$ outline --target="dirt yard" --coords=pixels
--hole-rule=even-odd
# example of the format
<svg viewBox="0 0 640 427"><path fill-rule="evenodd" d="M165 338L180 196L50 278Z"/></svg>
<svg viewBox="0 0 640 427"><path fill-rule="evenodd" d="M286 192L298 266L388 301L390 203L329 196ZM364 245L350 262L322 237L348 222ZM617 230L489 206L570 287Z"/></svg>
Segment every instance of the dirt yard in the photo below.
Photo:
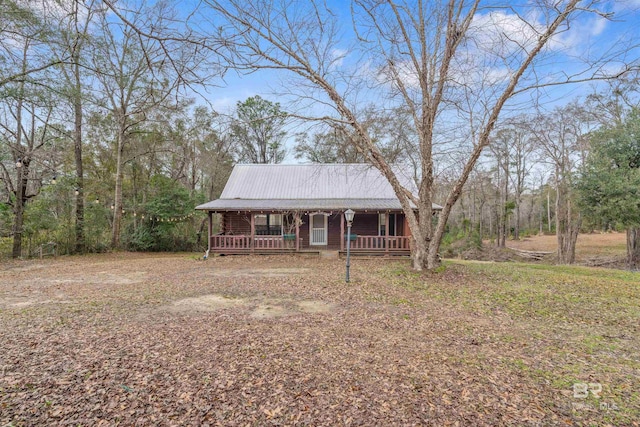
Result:
<svg viewBox="0 0 640 427"><path fill-rule="evenodd" d="M321 425L536 426L639 425L640 413L640 293L634 273L511 264L448 262L441 272L422 275L409 271L404 261L353 260L351 284L344 284L344 260L288 256L240 257L214 257L204 262L192 254L158 255L125 253L0 263L0 426L67 425L252 425Z"/></svg>
<svg viewBox="0 0 640 427"><path fill-rule="evenodd" d="M579 234L576 246L576 258L578 262L587 263L598 260L606 261L613 260L617 258L622 259L626 256L626 233L592 233L590 234ZM557 250L557 239L555 235L544 235L542 236L531 236L518 241L511 240L507 242L507 247L524 250L533 251L548 251L553 252Z"/></svg>

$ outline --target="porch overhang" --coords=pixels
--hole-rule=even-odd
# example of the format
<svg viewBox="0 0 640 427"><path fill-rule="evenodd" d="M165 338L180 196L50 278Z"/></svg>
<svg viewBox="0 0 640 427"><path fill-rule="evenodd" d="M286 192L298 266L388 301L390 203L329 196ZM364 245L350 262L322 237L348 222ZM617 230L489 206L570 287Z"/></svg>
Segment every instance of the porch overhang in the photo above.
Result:
<svg viewBox="0 0 640 427"><path fill-rule="evenodd" d="M337 211L350 208L357 211L361 210L402 211L401 203L396 199L350 199L219 199L197 206L196 209L201 210L217 212L236 211L309 211L328 210ZM432 204L432 210L437 211L442 210L442 207L436 204ZM416 208L412 202L412 208Z"/></svg>

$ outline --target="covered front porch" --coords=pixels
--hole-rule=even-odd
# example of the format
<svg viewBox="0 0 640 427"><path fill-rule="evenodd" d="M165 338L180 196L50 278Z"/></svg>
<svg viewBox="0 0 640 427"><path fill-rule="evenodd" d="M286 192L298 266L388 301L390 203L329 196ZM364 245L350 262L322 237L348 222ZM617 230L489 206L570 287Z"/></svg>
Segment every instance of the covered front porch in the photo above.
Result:
<svg viewBox="0 0 640 427"><path fill-rule="evenodd" d="M326 250L345 252L347 245L347 226L344 216L344 211L317 211L313 212L301 211L247 211L221 212L209 211L209 253L230 254L258 254L315 252ZM349 243L351 252L355 255L361 254L376 255L409 255L411 246L411 236L405 233L408 229L403 214L398 211L365 211L357 211L352 225ZM213 233L213 214L219 214L220 231L216 234Z"/></svg>

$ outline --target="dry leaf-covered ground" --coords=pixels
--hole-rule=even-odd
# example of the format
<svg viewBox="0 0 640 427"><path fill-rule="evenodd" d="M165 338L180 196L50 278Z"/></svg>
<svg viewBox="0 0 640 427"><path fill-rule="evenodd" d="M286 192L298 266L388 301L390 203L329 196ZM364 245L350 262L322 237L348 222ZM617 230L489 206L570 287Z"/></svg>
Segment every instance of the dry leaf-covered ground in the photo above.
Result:
<svg viewBox="0 0 640 427"><path fill-rule="evenodd" d="M287 256L257 257L216 257L203 262L190 255L120 254L0 263L0 426L65 425L323 425L541 426L564 425L640 425L640 275L621 271L507 263L448 263L438 273L420 274L409 271L406 261L353 260L351 284L344 284L344 260Z"/></svg>

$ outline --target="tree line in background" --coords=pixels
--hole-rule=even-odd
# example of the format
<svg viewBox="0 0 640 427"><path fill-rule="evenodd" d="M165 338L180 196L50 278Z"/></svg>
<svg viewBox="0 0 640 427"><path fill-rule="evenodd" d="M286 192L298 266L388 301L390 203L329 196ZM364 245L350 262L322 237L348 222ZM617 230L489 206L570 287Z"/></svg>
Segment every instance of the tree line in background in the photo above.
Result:
<svg viewBox="0 0 640 427"><path fill-rule="evenodd" d="M108 9L97 2L31 3L44 9L26 7L22 2L1 2L0 18L3 24L0 99L0 230L2 255L30 256L44 244L54 242L59 253L95 252L115 248L135 250L198 250L205 245L204 216L193 212L195 205L218 196L235 161L268 162L282 161L283 116L278 105L256 96L239 103L235 117L222 116L206 106L197 106L187 94L185 77L194 66L193 52L148 41L142 42L131 27L114 21ZM136 15L161 26L172 18L159 6ZM273 115L267 120L256 120L262 114Z"/></svg>
<svg viewBox="0 0 640 427"><path fill-rule="evenodd" d="M0 76L0 253L15 257L32 255L47 242L55 242L59 253L80 253L122 248L132 250L199 250L206 246L205 217L194 211L195 205L218 197L235 162L280 163L288 155L309 162L369 162L382 171L408 207L411 200L419 206L412 229L420 250L413 266L432 266L442 239L463 238L479 246L484 238L501 247L527 233L557 233L559 263L573 263L579 230L627 230L629 265L640 265L640 147L637 75L625 71L586 98L550 110L526 108L498 120L501 107L516 91L518 81L538 52L579 5L572 2L523 46L524 58L501 51L501 58L515 58L512 80L499 84L484 75L477 76L482 87L464 81L458 94L428 69L417 69L420 80L415 88L402 86L408 71L398 65L398 58L414 48L421 48L425 66L451 74L457 49L465 50L465 38L473 39L473 9L466 5L447 8L430 6L438 26L428 30L427 10L420 9L421 18L413 29L391 42L384 30L393 32L409 22L405 11L393 8L372 14L380 5L359 0L360 18L372 20L366 46L384 46L380 86L402 101L382 107L364 101L356 106L336 90L356 78L334 73L343 56L330 49L337 33L328 24L331 17L309 8L312 18L295 36L285 32L292 29L273 25L268 36L262 31L278 7L265 3L258 14L243 22L242 2L204 4L227 21L216 35L175 26L183 19L165 3L117 8L109 2L0 2L0 22L2 26ZM255 96L237 104L234 114L227 116L195 102L201 91L215 86L230 69L254 71L261 68L282 68L298 74L305 99L329 102L316 91L324 92L339 114L339 119L287 113L278 103ZM422 199L403 194L388 166L401 163L412 171ZM468 117L467 131L458 121L446 132L436 126L438 119L451 114ZM476 110L478 104L464 106L471 94L486 93L492 108ZM296 119L315 122L307 132L287 133L287 124ZM411 36L429 31L442 45L415 44ZM445 204L446 210L438 222L431 223L431 200ZM319 44L309 48L315 30L322 31ZM519 91L544 86L534 80ZM285 140L296 140L287 154Z"/></svg>
<svg viewBox="0 0 640 427"><path fill-rule="evenodd" d="M575 261L575 247L579 232L614 231L627 232L627 263L636 269L640 262L640 78L634 74L610 82L607 88L552 110L520 114L498 123L491 137L492 143L472 173L452 211L445 238L446 243L457 241L461 250L473 247L479 248L489 240L491 245L504 249L508 239L519 240L525 235L557 234L558 244L557 261L568 265ZM352 136L333 130L299 137L295 149L297 158L317 162L360 162L365 161L349 141ZM408 118L399 111L394 111L389 117L371 118L372 134L380 135L379 147L390 162L404 164L409 168L414 162L416 138L407 133L404 124ZM436 200L443 199L454 184L457 171L446 168L437 173Z"/></svg>
<svg viewBox="0 0 640 427"><path fill-rule="evenodd" d="M575 247L579 232L606 231L627 232L627 263L636 269L640 263L640 242L637 237L640 224L640 170L637 165L640 151L639 83L637 75L611 81L608 90L591 94L580 102L576 101L548 112L516 117L500 124L493 137L494 141L482 165L474 171L456 208L450 226L459 236L467 239L469 244L479 246L483 239L489 238L496 247L504 247L507 239L520 239L523 234L557 234L557 261L568 265L575 261Z"/></svg>

